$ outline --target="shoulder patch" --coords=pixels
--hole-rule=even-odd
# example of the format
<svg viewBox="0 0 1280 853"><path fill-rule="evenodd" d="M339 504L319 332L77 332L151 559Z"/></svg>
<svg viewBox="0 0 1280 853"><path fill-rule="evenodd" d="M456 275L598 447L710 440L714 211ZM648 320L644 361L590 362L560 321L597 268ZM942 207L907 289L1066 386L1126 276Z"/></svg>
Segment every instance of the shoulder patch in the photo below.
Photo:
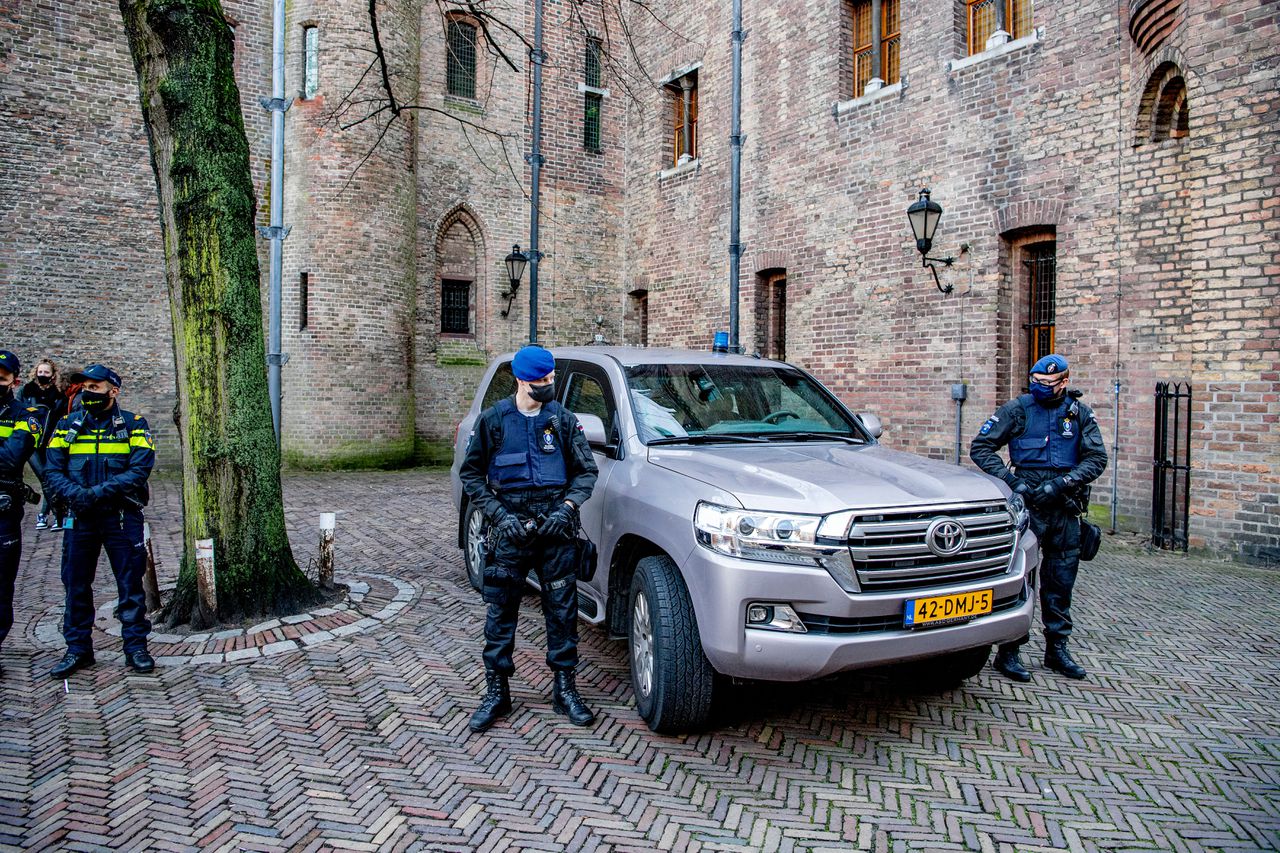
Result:
<svg viewBox="0 0 1280 853"><path fill-rule="evenodd" d="M987 419L987 420L980 429L980 434L984 435L988 434L991 430L1000 420L998 414L994 414Z"/></svg>
<svg viewBox="0 0 1280 853"><path fill-rule="evenodd" d="M135 420L142 420L142 416L139 414L135 414L134 417Z"/></svg>
<svg viewBox="0 0 1280 853"><path fill-rule="evenodd" d="M43 427L42 421L34 415L28 416L27 423L31 433L38 434L42 431Z"/></svg>

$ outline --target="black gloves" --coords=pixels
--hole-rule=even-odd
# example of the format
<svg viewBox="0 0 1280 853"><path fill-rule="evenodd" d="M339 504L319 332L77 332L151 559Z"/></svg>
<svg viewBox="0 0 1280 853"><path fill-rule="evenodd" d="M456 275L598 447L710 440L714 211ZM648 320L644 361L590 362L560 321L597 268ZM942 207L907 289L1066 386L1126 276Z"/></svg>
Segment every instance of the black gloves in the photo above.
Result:
<svg viewBox="0 0 1280 853"><path fill-rule="evenodd" d="M539 535L551 539L569 540L575 535L577 524L577 510L569 504L563 503L556 510L546 517L538 530Z"/></svg>
<svg viewBox="0 0 1280 853"><path fill-rule="evenodd" d="M90 509L98 502L98 498L90 488L78 487L68 498L68 503L72 511L78 513L82 513Z"/></svg>
<svg viewBox="0 0 1280 853"><path fill-rule="evenodd" d="M1032 490L1024 480L1017 478L1012 485L1012 489L1013 493L1021 496L1026 501L1031 501Z"/></svg>
<svg viewBox="0 0 1280 853"><path fill-rule="evenodd" d="M1031 492L1031 500L1038 505L1046 505L1053 502L1061 496L1064 490L1071 486L1070 480L1065 477L1059 477L1042 482Z"/></svg>
<svg viewBox="0 0 1280 853"><path fill-rule="evenodd" d="M498 535L514 543L521 544L527 540L528 533L517 517L511 513L505 512L498 518L495 527Z"/></svg>

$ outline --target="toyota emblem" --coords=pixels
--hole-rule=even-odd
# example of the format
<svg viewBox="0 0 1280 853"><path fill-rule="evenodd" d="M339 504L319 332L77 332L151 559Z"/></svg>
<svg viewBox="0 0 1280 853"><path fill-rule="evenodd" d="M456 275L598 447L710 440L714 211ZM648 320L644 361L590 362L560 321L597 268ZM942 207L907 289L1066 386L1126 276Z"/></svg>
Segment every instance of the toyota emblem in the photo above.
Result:
<svg viewBox="0 0 1280 853"><path fill-rule="evenodd" d="M963 525L949 517L941 517L932 521L926 531L925 537L927 546L932 553L941 557L950 557L960 552L965 546L967 539L966 531Z"/></svg>

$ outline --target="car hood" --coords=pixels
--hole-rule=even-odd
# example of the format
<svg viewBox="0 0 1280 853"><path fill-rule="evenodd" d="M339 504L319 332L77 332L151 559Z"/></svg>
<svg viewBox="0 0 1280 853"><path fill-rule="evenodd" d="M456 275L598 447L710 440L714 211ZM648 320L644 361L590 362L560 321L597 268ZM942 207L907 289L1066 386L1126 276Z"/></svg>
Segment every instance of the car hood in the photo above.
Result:
<svg viewBox="0 0 1280 853"><path fill-rule="evenodd" d="M823 514L851 508L897 507L1001 499L1005 496L993 477L957 466L874 445L868 446L817 444L774 444L724 447L660 447L649 449L649 463L733 493L745 508Z"/></svg>

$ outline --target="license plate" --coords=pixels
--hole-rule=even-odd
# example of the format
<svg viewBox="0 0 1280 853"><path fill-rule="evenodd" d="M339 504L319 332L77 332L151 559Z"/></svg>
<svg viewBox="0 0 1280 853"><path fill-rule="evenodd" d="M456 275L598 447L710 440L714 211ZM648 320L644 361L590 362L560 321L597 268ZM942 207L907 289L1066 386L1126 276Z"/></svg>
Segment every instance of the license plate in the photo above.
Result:
<svg viewBox="0 0 1280 853"><path fill-rule="evenodd" d="M905 602L904 613L904 627L913 629L959 623L975 617L991 613L993 604L993 590L987 589L973 592L909 600Z"/></svg>

